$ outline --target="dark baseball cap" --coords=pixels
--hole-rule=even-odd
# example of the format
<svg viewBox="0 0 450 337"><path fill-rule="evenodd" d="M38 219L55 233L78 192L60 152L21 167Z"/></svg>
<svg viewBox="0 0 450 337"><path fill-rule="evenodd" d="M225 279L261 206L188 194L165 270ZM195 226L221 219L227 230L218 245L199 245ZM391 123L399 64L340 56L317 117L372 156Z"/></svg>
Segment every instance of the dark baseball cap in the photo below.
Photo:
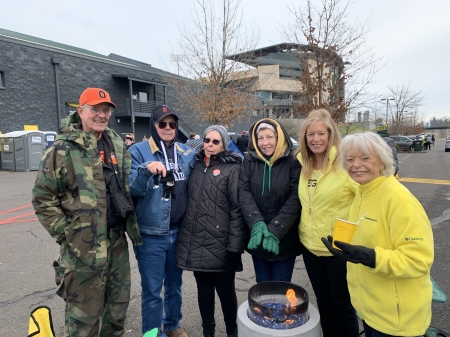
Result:
<svg viewBox="0 0 450 337"><path fill-rule="evenodd" d="M167 116L169 115L173 115L173 116L177 122L178 118L178 117L175 111L168 106L166 105L161 105L159 106L154 108L152 112L153 119L155 123L158 123Z"/></svg>

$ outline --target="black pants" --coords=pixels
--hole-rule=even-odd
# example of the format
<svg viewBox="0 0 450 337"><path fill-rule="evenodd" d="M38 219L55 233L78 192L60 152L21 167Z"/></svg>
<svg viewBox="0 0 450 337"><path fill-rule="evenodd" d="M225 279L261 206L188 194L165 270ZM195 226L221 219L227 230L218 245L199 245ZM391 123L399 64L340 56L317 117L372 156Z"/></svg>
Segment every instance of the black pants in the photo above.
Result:
<svg viewBox="0 0 450 337"><path fill-rule="evenodd" d="M215 332L215 320L214 316L215 302L215 290L216 290L220 300L226 328L227 335L236 334L237 336L237 311L238 309L237 298L235 290L235 274L227 276L225 272L218 273L208 272L194 272L198 291L198 303L202 319L203 335L213 335Z"/></svg>
<svg viewBox="0 0 450 337"><path fill-rule="evenodd" d="M358 330L358 323L355 311L351 304L346 277L346 262L339 259L333 256L319 257L313 254L302 245L302 253L306 269L314 291L317 301L323 335L325 337L356 337L359 335Z"/></svg>

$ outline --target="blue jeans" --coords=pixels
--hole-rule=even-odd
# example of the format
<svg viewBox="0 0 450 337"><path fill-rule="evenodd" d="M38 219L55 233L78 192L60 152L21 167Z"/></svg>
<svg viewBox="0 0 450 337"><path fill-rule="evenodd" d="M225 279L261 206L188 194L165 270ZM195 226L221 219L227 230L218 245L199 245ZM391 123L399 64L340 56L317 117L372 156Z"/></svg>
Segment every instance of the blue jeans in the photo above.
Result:
<svg viewBox="0 0 450 337"><path fill-rule="evenodd" d="M140 274L142 291L141 296L142 334L156 327L160 328L162 323L165 330L171 331L179 327L179 322L182 317L181 306L182 308L182 270L176 266L176 242L178 234L178 229L170 230L169 235L162 236L142 234L143 245L134 248ZM159 296L164 283L164 300Z"/></svg>
<svg viewBox="0 0 450 337"><path fill-rule="evenodd" d="M269 281L280 281L291 282L296 257L280 260L270 261L258 258L253 255L252 256L256 277L256 282L259 283Z"/></svg>

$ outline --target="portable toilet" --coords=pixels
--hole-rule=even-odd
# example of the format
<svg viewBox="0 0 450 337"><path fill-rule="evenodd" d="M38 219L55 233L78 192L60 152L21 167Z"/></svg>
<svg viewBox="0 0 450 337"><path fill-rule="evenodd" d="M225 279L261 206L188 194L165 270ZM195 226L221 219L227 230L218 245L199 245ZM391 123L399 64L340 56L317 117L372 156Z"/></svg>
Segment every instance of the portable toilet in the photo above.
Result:
<svg viewBox="0 0 450 337"><path fill-rule="evenodd" d="M2 154L2 170L9 171L33 171L38 170L41 159L45 151L45 135L43 132L35 130L31 130L27 131L15 131L0 135L0 139Z"/></svg>
<svg viewBox="0 0 450 337"><path fill-rule="evenodd" d="M45 133L45 137L46 149L47 149L53 144L56 138L57 133L53 131L43 131L44 135Z"/></svg>

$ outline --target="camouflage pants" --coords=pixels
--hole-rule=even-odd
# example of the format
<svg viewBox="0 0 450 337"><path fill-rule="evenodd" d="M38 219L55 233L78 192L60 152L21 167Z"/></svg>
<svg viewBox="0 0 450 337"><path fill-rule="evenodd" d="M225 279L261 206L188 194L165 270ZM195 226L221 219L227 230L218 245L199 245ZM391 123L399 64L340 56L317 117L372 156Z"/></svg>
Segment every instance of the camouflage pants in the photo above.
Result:
<svg viewBox="0 0 450 337"><path fill-rule="evenodd" d="M106 243L108 248L108 260L106 268L95 270L84 264L72 253L66 241L61 242L61 256L53 263L56 274L57 294L66 301L65 316L65 331L64 336L79 337L90 337L99 336L103 337L122 336L124 332L124 324L130 297L130 290L131 282L128 245L123 229L109 229L109 237Z"/></svg>

